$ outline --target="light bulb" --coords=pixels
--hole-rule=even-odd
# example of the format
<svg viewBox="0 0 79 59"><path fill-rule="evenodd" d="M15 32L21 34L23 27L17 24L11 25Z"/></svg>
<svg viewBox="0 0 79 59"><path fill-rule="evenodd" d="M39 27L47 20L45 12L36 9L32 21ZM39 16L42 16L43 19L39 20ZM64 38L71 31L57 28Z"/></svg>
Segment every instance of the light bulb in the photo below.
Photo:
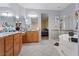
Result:
<svg viewBox="0 0 79 59"><path fill-rule="evenodd" d="M19 16L16 16L17 19L19 19Z"/></svg>
<svg viewBox="0 0 79 59"><path fill-rule="evenodd" d="M8 16L8 14L6 13L2 13L2 16Z"/></svg>
<svg viewBox="0 0 79 59"><path fill-rule="evenodd" d="M28 14L28 17L37 17L37 15L32 14Z"/></svg>
<svg viewBox="0 0 79 59"><path fill-rule="evenodd" d="M8 16L11 17L14 15L12 13L8 13Z"/></svg>

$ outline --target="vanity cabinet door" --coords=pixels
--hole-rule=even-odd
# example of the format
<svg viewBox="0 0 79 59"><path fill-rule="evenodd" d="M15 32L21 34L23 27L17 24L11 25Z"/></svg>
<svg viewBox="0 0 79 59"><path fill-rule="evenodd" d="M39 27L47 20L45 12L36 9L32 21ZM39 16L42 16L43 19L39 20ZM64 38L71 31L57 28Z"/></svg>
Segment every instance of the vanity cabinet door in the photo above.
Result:
<svg viewBox="0 0 79 59"><path fill-rule="evenodd" d="M27 42L27 39L26 34L28 33L24 33L22 36L22 42L25 43Z"/></svg>
<svg viewBox="0 0 79 59"><path fill-rule="evenodd" d="M24 36L22 37L24 37L23 42L25 43L38 42L39 40L39 33L36 31L29 31L27 32L26 32Z"/></svg>
<svg viewBox="0 0 79 59"><path fill-rule="evenodd" d="M21 51L22 45L22 34L20 32L19 37L20 49Z"/></svg>
<svg viewBox="0 0 79 59"><path fill-rule="evenodd" d="M32 32L32 38L33 42L38 42L39 40L38 32Z"/></svg>
<svg viewBox="0 0 79 59"><path fill-rule="evenodd" d="M27 42L33 42L32 37L32 32L27 32L26 34Z"/></svg>
<svg viewBox="0 0 79 59"><path fill-rule="evenodd" d="M0 38L0 56L4 56L4 38Z"/></svg>
<svg viewBox="0 0 79 59"><path fill-rule="evenodd" d="M22 33L18 33L14 35L14 56L18 55L20 53L22 46Z"/></svg>
<svg viewBox="0 0 79 59"><path fill-rule="evenodd" d="M13 56L13 48L12 48L4 54L7 56Z"/></svg>
<svg viewBox="0 0 79 59"><path fill-rule="evenodd" d="M8 35L10 36L5 37L5 42L4 40L5 44L5 56L13 55L13 35Z"/></svg>
<svg viewBox="0 0 79 59"><path fill-rule="evenodd" d="M19 41L19 34L15 34L14 37L14 56L18 55L19 53L19 48L20 50L19 46L20 42Z"/></svg>

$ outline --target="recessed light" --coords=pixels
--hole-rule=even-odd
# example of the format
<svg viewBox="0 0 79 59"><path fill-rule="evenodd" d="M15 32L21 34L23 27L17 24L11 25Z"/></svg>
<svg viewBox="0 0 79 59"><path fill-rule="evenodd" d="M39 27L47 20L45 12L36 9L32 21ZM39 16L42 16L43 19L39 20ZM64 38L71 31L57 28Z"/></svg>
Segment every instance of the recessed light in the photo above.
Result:
<svg viewBox="0 0 79 59"><path fill-rule="evenodd" d="M61 8L59 5L57 8Z"/></svg>

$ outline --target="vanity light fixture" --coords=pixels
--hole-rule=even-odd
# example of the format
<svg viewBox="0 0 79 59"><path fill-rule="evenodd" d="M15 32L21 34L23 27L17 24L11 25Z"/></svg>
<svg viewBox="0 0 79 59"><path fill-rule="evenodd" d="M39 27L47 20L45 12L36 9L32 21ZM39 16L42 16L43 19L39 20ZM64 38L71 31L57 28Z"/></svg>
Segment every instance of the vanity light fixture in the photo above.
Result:
<svg viewBox="0 0 79 59"><path fill-rule="evenodd" d="M28 21L28 19L25 19L26 24Z"/></svg>
<svg viewBox="0 0 79 59"><path fill-rule="evenodd" d="M19 19L19 16L16 15L16 18Z"/></svg>
<svg viewBox="0 0 79 59"><path fill-rule="evenodd" d="M37 17L37 15L33 14L28 14L28 17Z"/></svg>
<svg viewBox="0 0 79 59"><path fill-rule="evenodd" d="M26 20L25 18L25 23L28 24L29 23L27 18Z"/></svg>
<svg viewBox="0 0 79 59"><path fill-rule="evenodd" d="M6 13L2 13L2 16L8 16L8 14Z"/></svg>
<svg viewBox="0 0 79 59"><path fill-rule="evenodd" d="M2 16L6 16L11 17L14 15L11 13L2 13Z"/></svg>
<svg viewBox="0 0 79 59"><path fill-rule="evenodd" d="M12 13L8 13L8 16L11 17L14 15Z"/></svg>

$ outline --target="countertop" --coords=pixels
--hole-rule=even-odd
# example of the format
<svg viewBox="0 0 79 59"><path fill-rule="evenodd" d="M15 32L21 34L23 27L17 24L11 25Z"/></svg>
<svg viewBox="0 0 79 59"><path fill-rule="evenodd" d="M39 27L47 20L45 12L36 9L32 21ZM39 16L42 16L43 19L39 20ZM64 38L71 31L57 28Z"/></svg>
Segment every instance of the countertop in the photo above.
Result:
<svg viewBox="0 0 79 59"><path fill-rule="evenodd" d="M0 37L3 37L14 34L19 33L25 34L25 32L18 31L20 32L17 31L15 32L4 32L0 33ZM26 31L29 32L33 32L31 31Z"/></svg>
<svg viewBox="0 0 79 59"><path fill-rule="evenodd" d="M14 34L19 33L23 33L21 32L2 32L1 34L0 32L0 37L2 37Z"/></svg>

